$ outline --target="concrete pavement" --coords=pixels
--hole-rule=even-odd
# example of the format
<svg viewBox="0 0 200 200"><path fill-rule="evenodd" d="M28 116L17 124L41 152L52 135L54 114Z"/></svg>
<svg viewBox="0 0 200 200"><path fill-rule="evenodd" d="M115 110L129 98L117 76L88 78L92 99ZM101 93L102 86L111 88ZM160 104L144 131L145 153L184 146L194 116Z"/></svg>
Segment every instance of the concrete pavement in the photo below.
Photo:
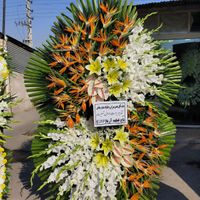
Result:
<svg viewBox="0 0 200 200"><path fill-rule="evenodd" d="M172 155L168 167L163 170L162 181L161 187L159 193L158 200L186 200L184 199L193 200L200 200L200 129L183 128L179 128L176 137L176 144L172 151Z"/></svg>

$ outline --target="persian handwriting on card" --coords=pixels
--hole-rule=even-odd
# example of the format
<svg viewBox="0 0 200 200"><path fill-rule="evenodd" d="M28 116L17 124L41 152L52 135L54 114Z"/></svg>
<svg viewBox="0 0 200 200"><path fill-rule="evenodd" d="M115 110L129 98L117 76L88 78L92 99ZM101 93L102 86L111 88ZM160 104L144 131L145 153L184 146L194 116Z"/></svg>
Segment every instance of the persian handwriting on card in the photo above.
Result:
<svg viewBox="0 0 200 200"><path fill-rule="evenodd" d="M98 102L94 103L93 107L94 117L94 125L95 127L114 126L123 125L128 123L127 110L127 101L109 101L105 102Z"/></svg>

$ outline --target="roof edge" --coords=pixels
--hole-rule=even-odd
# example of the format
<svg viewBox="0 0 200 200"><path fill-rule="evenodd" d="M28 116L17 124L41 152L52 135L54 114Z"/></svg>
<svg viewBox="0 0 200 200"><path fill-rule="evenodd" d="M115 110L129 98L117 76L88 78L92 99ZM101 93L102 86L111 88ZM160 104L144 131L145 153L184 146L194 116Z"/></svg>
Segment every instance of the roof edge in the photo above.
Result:
<svg viewBox="0 0 200 200"><path fill-rule="evenodd" d="M199 4L200 6L200 1L198 0L172 0L170 1L155 2L149 3L136 5L136 6L138 9L147 8L151 8L149 7L154 8L152 7L156 8L155 7L157 8L160 7L175 6L190 5Z"/></svg>
<svg viewBox="0 0 200 200"><path fill-rule="evenodd" d="M30 47L29 46L14 38L10 36L6 35L6 37L9 39L7 40L15 44L20 47L21 47L26 50L30 52L34 52L36 50L34 48ZM4 37L3 33L1 31L0 33L0 39L3 39Z"/></svg>

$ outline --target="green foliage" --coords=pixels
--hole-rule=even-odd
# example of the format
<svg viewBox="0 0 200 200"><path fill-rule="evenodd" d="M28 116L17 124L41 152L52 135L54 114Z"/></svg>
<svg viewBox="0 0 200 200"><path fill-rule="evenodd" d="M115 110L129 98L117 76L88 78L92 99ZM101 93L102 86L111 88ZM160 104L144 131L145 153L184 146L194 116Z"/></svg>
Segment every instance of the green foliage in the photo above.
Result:
<svg viewBox="0 0 200 200"><path fill-rule="evenodd" d="M36 107L42 116L43 115L47 116L46 115L50 116L53 115L52 111L55 112L54 110L54 106L52 104L51 98L51 94L48 93L47 84L47 79L46 79L51 71L51 69L46 61L40 58L39 56L43 56L41 52L35 52L30 61L26 69L25 76L24 74L25 86L27 87L27 91L33 103Z"/></svg>
<svg viewBox="0 0 200 200"><path fill-rule="evenodd" d="M181 83L182 87L178 95L178 102L183 106L192 106L198 104L200 101L200 49L198 45L194 44L189 46L186 45L183 52L180 57L180 63L182 71L182 75L183 74Z"/></svg>

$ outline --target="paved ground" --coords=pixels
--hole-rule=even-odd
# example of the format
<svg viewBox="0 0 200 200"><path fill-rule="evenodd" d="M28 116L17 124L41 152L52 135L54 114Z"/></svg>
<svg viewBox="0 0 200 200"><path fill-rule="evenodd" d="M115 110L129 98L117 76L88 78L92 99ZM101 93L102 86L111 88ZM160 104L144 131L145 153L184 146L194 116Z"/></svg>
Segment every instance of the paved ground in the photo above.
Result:
<svg viewBox="0 0 200 200"><path fill-rule="evenodd" d="M177 138L177 142L173 150L171 159L168 167L163 170L161 186L159 192L158 200L200 200L200 129L178 129ZM12 166L11 175L11 194L9 200L43 200L46 198L38 197L35 193L35 185L32 194L29 190L29 182L27 181L33 166L32 166L31 162L26 160L26 158L29 154L28 150L30 149L30 142L32 138L32 134L37 125L33 123L38 119L38 113L34 110L28 110L24 113L20 113L14 117L18 121L22 119L24 121L14 125L13 138L8 141L7 147L14 150L14 162Z"/></svg>
<svg viewBox="0 0 200 200"><path fill-rule="evenodd" d="M178 129L177 137L177 141L175 146L172 152L172 156L168 166L168 168L164 169L163 174L163 179L159 193L158 199L161 200L200 200L200 129L188 129Z"/></svg>

